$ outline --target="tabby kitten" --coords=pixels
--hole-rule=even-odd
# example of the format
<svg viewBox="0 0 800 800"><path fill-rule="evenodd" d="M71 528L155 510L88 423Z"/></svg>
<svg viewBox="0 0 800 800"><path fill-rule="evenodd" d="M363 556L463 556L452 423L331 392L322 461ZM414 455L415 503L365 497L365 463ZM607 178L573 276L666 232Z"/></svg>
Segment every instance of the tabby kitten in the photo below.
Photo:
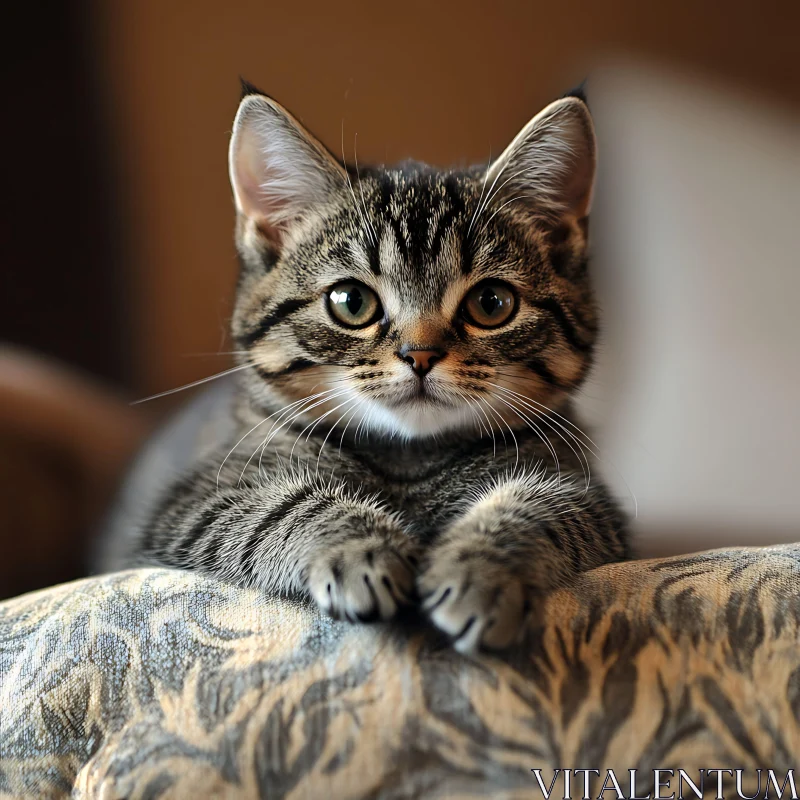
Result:
<svg viewBox="0 0 800 800"><path fill-rule="evenodd" d="M247 85L233 126L229 167L237 214L236 241L242 267L231 331L238 346L238 374L198 402L144 456L128 490L127 513L119 516L106 567L158 564L188 568L279 594L309 596L328 614L353 621L390 620L401 606L414 603L464 651L506 647L518 639L536 599L581 571L627 557L623 520L609 494L591 474L568 401L590 368L598 324L587 272L586 235L595 168L595 141L590 114L581 96L568 96L549 105L527 124L502 155L487 167L443 171L420 164L352 170L338 160L279 104Z"/></svg>

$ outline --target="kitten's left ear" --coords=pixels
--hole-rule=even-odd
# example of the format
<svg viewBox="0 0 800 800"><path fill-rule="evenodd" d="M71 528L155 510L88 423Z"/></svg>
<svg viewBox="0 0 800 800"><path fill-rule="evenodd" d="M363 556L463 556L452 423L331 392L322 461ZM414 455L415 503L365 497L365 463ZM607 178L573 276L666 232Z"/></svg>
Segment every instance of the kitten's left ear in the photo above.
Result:
<svg viewBox="0 0 800 800"><path fill-rule="evenodd" d="M527 124L498 159L487 169L486 188L494 187L495 196L494 203L499 207L503 203L522 202L535 213L559 220L570 218L579 220L589 215L596 167L596 146L593 123L587 105L580 97L570 96L551 103Z"/></svg>
<svg viewBox="0 0 800 800"><path fill-rule="evenodd" d="M290 113L274 100L245 85L244 92L234 123L229 152L229 171L237 211L254 222L261 234L275 247L279 248L283 238L292 225L312 208L326 203L345 186L346 174L343 168L319 141L300 124Z"/></svg>

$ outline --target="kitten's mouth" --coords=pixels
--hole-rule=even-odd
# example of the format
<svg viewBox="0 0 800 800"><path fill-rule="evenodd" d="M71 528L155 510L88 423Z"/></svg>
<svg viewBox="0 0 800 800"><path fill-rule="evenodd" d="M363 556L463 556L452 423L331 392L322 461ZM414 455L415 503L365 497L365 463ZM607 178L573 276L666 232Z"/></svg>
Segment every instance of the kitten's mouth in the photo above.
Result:
<svg viewBox="0 0 800 800"><path fill-rule="evenodd" d="M418 407L423 406L455 407L455 404L452 399L438 392L423 380L419 380L417 385L407 391L386 400L385 403L388 407L399 408L414 406Z"/></svg>

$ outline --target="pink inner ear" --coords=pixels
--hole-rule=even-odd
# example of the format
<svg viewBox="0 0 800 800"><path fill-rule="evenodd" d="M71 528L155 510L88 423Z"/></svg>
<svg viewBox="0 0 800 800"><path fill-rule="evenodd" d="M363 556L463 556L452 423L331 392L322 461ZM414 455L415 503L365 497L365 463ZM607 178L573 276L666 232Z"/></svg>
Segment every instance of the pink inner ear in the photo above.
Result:
<svg viewBox="0 0 800 800"><path fill-rule="evenodd" d="M595 169L595 147L594 134L591 122L585 109L579 111L574 108L569 111L573 117L569 123L571 128L570 137L573 143L575 157L565 178L563 189L564 201L570 214L579 219L586 217L590 209L594 185Z"/></svg>
<svg viewBox="0 0 800 800"><path fill-rule="evenodd" d="M251 197L260 199L260 205L253 205L247 210L243 209L245 215L255 223L256 229L262 238L275 247L280 246L285 232L282 226L271 221L274 217L270 212L270 203L263 196L259 198L260 188L255 182L251 180L245 190Z"/></svg>
<svg viewBox="0 0 800 800"><path fill-rule="evenodd" d="M253 221L258 232L268 242L276 246L280 245L284 233L279 226L271 224L268 203L263 197L259 197L260 187L253 177L249 177L239 183L239 199L242 213L249 219Z"/></svg>
<svg viewBox="0 0 800 800"><path fill-rule="evenodd" d="M237 202L245 216L256 219L262 215L262 205L259 201L260 185L257 179L246 169L238 169L235 189L237 198Z"/></svg>
<svg viewBox="0 0 800 800"><path fill-rule="evenodd" d="M240 210L249 218L257 219L269 214L268 202L261 188L266 178L266 167L257 142L249 131L242 131L234 157L233 169L234 189Z"/></svg>
<svg viewBox="0 0 800 800"><path fill-rule="evenodd" d="M279 197L267 195L262 188L269 178L263 156L257 144L248 133L243 132L234 158L233 169L233 186L238 208L246 218L253 220L260 235L273 245L280 245L283 233L281 226L272 221L281 218Z"/></svg>
<svg viewBox="0 0 800 800"><path fill-rule="evenodd" d="M594 167L594 161L590 152L581 154L575 164L565 187L565 201L571 213L578 219L582 219L587 216L590 210L593 191Z"/></svg>
<svg viewBox="0 0 800 800"><path fill-rule="evenodd" d="M569 153L561 151L562 170L558 171L552 176L554 195L563 206L565 215L577 219L582 219L588 215L592 198L595 169L595 150L594 135L590 119L585 111L574 106L569 106L561 109L543 126L541 140L534 147L546 148L551 147L554 153L559 153L558 140L569 147Z"/></svg>

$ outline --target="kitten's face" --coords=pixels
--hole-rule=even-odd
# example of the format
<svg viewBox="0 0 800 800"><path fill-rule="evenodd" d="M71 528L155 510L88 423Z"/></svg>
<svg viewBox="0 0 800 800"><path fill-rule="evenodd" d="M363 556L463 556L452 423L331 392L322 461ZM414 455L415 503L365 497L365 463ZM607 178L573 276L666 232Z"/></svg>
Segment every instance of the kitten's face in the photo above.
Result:
<svg viewBox="0 0 800 800"><path fill-rule="evenodd" d="M237 243L243 264L233 332L255 369L247 382L256 407L293 404L280 419L288 421L293 414L322 430L376 431L406 437L422 437L455 430L477 436L527 426L545 408L555 408L581 382L589 366L596 325L585 260L585 222L594 168L594 144L588 112L580 100L571 98L550 106L529 124L501 158L489 168L457 172L431 170L421 165L347 173L286 111L261 95L248 95L241 104L231 148L231 174L239 213Z"/></svg>

